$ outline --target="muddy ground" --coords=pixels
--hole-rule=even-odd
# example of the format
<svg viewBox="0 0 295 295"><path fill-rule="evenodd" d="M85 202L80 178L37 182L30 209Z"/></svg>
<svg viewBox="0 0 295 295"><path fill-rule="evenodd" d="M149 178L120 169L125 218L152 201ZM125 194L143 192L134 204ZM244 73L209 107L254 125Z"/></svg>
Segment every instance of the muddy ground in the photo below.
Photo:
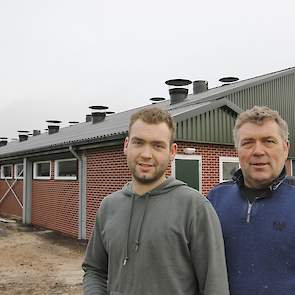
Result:
<svg viewBox="0 0 295 295"><path fill-rule="evenodd" d="M83 294L82 289L82 274L81 265L84 253L86 247L86 243L70 238L64 236L52 231L30 226L25 226L18 222L3 222L0 217L0 295L7 295L25 294L35 295L64 294L78 295Z"/></svg>

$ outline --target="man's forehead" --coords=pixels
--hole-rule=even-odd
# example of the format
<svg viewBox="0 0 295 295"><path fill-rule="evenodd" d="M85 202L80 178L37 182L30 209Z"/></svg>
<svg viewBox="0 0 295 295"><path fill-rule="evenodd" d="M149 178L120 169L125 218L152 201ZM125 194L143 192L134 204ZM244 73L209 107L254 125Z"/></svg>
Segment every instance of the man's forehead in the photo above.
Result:
<svg viewBox="0 0 295 295"><path fill-rule="evenodd" d="M281 136L278 124L273 120L264 120L263 122L259 123L251 122L247 122L240 127L238 131L238 135L240 139L249 138L262 138L277 137L281 137Z"/></svg>
<svg viewBox="0 0 295 295"><path fill-rule="evenodd" d="M166 131L170 132L168 125L164 122L156 123L147 123L143 121L140 119L139 119L134 122L129 131L130 134L135 133L144 133L146 129L147 130L152 130L155 132L159 131L166 132Z"/></svg>
<svg viewBox="0 0 295 295"><path fill-rule="evenodd" d="M279 129L279 126L276 121L275 121L271 119L265 119L262 121L253 121L246 122L240 126L239 130L237 131L244 131L251 130L251 132L253 132L252 129L256 129L254 130L261 129L265 129L269 128L274 129L272 128Z"/></svg>

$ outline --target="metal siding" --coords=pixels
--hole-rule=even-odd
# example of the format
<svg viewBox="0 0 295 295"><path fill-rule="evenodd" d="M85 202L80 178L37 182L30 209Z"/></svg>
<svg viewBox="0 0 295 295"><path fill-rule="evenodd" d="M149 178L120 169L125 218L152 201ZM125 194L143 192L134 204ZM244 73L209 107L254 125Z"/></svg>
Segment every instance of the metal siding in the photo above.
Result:
<svg viewBox="0 0 295 295"><path fill-rule="evenodd" d="M224 108L219 108L196 116L189 118L177 123L177 140L181 140L195 142L201 142L223 144L233 144L232 132L231 131L234 125L234 117L229 111Z"/></svg>
<svg viewBox="0 0 295 295"><path fill-rule="evenodd" d="M295 122L294 118L295 106L295 76L293 72L291 74L279 77L273 80L261 83L262 84L255 85L231 94L225 97L243 109L248 109L255 105L264 105L276 110L281 114L287 122L289 126L290 138L291 145L290 150L290 157L295 157Z"/></svg>

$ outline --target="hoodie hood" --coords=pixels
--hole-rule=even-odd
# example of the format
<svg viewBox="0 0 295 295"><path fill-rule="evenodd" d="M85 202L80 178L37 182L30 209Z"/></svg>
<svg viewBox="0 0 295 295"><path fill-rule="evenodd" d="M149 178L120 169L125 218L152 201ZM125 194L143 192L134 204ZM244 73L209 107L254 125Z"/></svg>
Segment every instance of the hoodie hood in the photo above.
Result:
<svg viewBox="0 0 295 295"><path fill-rule="evenodd" d="M147 194L148 196L152 198L155 197L160 197L161 195L166 193L180 186L184 186L188 185L179 180L178 180L171 176L169 176L166 180L157 187L146 193L143 196ZM122 191L124 195L131 197L135 195L137 195L132 189L132 182L133 181L129 182L123 187Z"/></svg>

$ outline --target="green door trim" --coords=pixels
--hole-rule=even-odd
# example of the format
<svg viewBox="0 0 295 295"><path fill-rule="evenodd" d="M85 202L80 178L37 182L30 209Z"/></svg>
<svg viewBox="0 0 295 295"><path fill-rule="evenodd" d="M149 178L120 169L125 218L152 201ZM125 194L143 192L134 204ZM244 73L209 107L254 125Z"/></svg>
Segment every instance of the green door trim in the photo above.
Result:
<svg viewBox="0 0 295 295"><path fill-rule="evenodd" d="M198 155L192 155L176 154L176 155L172 162L171 163L171 173L175 178L175 159L192 160L197 160L199 163L199 192L202 193L202 156Z"/></svg>

